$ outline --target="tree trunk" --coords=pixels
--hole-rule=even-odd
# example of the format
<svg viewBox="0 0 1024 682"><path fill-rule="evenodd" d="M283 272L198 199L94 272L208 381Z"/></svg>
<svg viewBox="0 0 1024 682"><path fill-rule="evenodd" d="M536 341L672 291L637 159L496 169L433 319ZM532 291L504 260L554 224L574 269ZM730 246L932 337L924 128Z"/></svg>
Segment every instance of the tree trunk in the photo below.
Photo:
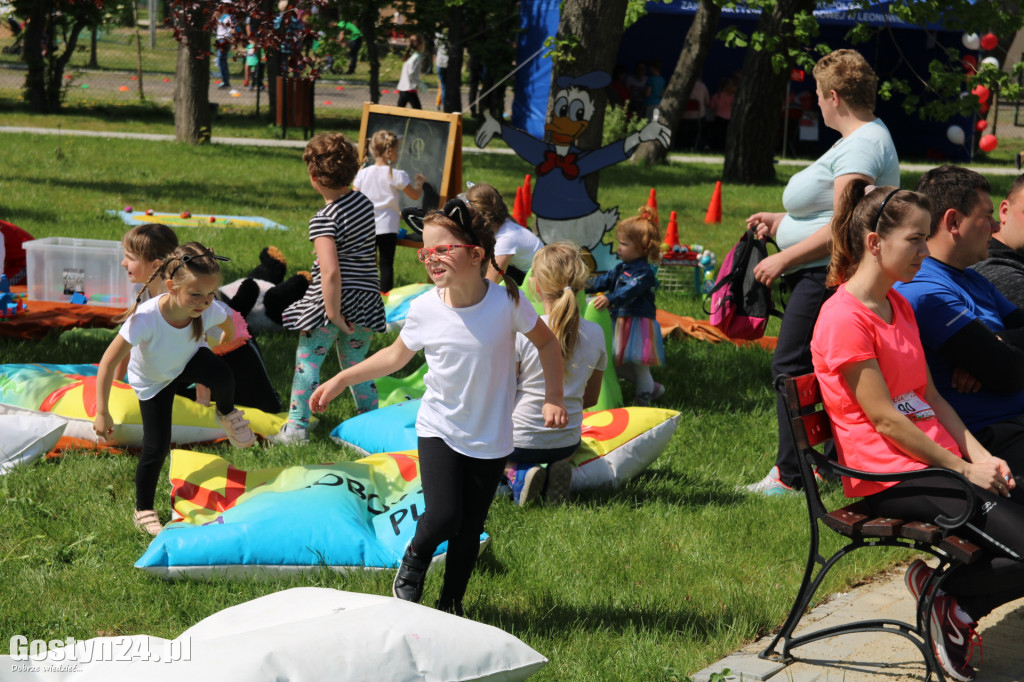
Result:
<svg viewBox="0 0 1024 682"><path fill-rule="evenodd" d="M369 0L364 3L356 23L363 34L367 52L367 58L369 66L369 91L370 101L375 104L379 103L380 99L379 77L380 63L378 48L378 23L380 11L375 3Z"/></svg>
<svg viewBox="0 0 1024 682"><path fill-rule="evenodd" d="M699 78L707 55L710 50L722 8L710 0L701 0L697 12L685 38L683 49L667 85L658 108L660 119L673 133L677 130L681 116L684 111L694 85ZM641 143L633 157L634 163L645 165L663 164L669 150L656 141Z"/></svg>
<svg viewBox="0 0 1024 682"><path fill-rule="evenodd" d="M43 55L42 41L50 10L50 0L40 0L33 4L31 13L26 19L23 42L24 60L27 66L27 71L25 85L25 92L30 111L40 113L48 112L46 89L46 61Z"/></svg>
<svg viewBox="0 0 1024 682"><path fill-rule="evenodd" d="M211 38L209 31L187 27L178 46L177 55L174 101L175 119L175 134L177 141L192 144L200 144L209 142L211 135L211 116L209 99L210 61Z"/></svg>
<svg viewBox="0 0 1024 682"><path fill-rule="evenodd" d="M594 71L602 71L612 74L622 36L627 0L564 0L556 39L562 40L577 37L580 45L572 53L572 60L556 60L552 72L552 84L549 96L547 117L551 114L555 95L559 89L556 84L558 78L563 75L578 77ZM586 150L601 148L604 116L607 102L606 88L589 92L594 104L594 113L587 128L576 143L579 148ZM584 180L589 194L596 198L599 185L599 173L591 173Z"/></svg>
<svg viewBox="0 0 1024 682"><path fill-rule="evenodd" d="M464 54L463 39L464 31L463 10L461 5L454 5L449 8L448 39L448 65L446 73L445 94L445 100L442 105L445 113L461 112L462 108L461 101L461 89Z"/></svg>
<svg viewBox="0 0 1024 682"><path fill-rule="evenodd" d="M785 87L790 75L789 66L776 72L772 64L772 52L749 48L746 54L727 136L723 179L730 182L761 184L775 181L774 158L782 112ZM763 12L755 31L770 36L790 36L788 20L801 11L812 12L815 6L814 0L780 0L772 13Z"/></svg>
<svg viewBox="0 0 1024 682"><path fill-rule="evenodd" d="M99 67L97 56L97 47L99 27L94 26L91 30L90 43L90 57L88 65L89 68L98 69Z"/></svg>

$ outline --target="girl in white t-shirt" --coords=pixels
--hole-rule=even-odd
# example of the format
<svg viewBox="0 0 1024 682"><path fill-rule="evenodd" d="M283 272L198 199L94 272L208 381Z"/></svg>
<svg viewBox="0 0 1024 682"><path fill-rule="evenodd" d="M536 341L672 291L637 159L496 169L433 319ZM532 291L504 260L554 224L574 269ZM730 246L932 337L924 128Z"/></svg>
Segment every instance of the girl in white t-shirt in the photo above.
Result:
<svg viewBox="0 0 1024 682"><path fill-rule="evenodd" d="M425 177L419 172L411 182L407 172L393 167L397 163L399 142L397 135L389 130L378 130L371 138L369 146L375 163L359 170L353 183L353 188L366 196L373 202L376 228L376 240L382 292L389 292L393 287L393 265L400 219L399 193L404 192L413 202L420 198Z"/></svg>
<svg viewBox="0 0 1024 682"><path fill-rule="evenodd" d="M420 602L426 572L437 546L448 540L445 575L437 608L462 615L462 600L478 555L480 534L506 460L513 449L512 412L516 389L514 352L517 332L522 332L535 345L548 382L541 410L546 427L563 428L568 422L562 394L562 364L558 341L509 279L503 288L483 278L484 269L493 258L493 236L467 203L455 197L439 212L430 213L423 221L423 247L417 254L437 288L412 301L402 332L393 344L358 364L343 371L317 388L310 399L311 410L320 412L349 385L390 374L405 366L420 349L424 350L428 371L424 379L426 389L416 419L421 479L426 511L420 515L416 532L403 557L391 591L399 599Z"/></svg>
<svg viewBox="0 0 1024 682"><path fill-rule="evenodd" d="M518 385L513 416L515 448L505 469L516 502L523 506L541 494L551 503L560 504L568 498L573 468L569 460L579 447L584 408L595 405L599 399L607 356L605 336L599 324L581 319L578 297L588 279L589 271L576 245L567 241L544 246L533 259L531 283L544 308L545 315L541 318L550 328L559 342L564 368L563 382L568 422L562 429L548 429L540 418L540 409L545 393L545 379L535 347L519 334L516 345ZM538 464L548 464L546 470Z"/></svg>
<svg viewBox="0 0 1024 682"><path fill-rule="evenodd" d="M422 87L420 76L421 75L424 44L422 36L414 33L410 38L408 47L403 57L403 63L397 88L399 94L397 106L401 108L408 104L415 109L423 109L419 97L419 92Z"/></svg>
<svg viewBox="0 0 1024 682"><path fill-rule="evenodd" d="M466 194L472 207L481 213L485 222L495 235L495 252L494 265L488 267L487 278L497 283L500 277L507 273L521 285L536 253L545 245L532 231L510 219L506 204L498 191L491 185L484 183L478 183L469 188Z"/></svg>
<svg viewBox="0 0 1024 682"><path fill-rule="evenodd" d="M162 464L170 450L173 406L176 384L200 382L209 387L216 406L216 418L235 447L250 447L256 440L243 413L234 407L235 383L229 366L202 343L206 331L216 326L220 328L225 342L233 340L235 330L226 309L213 300L221 281L219 262L230 260L195 242L190 242L176 248L150 277L150 281L165 272L167 292L140 303L141 291L134 306L122 316L124 324L104 354L98 369L96 388L96 415L94 430L101 440L108 440L114 433L114 424L109 411L109 398L115 369L122 359L130 355L127 373L129 383L138 396L143 429L143 444L136 471L136 505L133 522L140 529L156 536L162 528L153 502Z"/></svg>

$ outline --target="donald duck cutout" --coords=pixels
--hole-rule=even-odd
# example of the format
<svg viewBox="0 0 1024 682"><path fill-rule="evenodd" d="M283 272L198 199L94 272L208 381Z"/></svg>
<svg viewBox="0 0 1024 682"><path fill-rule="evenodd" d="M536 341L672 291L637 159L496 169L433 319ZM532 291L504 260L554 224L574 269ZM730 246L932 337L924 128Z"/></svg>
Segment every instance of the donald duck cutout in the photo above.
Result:
<svg viewBox="0 0 1024 682"><path fill-rule="evenodd" d="M657 141L668 149L672 132L655 118L640 131L597 150L585 151L572 145L587 128L594 112L593 100L589 91L603 89L610 84L611 78L607 72L595 71L579 77L560 76L555 83L560 89L556 95L551 120L544 128L550 135L551 143L547 143L519 130L498 122L488 112L475 138L477 146L483 149L497 134L520 156L535 167L536 177L532 207L536 215L539 236L545 244L561 240L570 240L589 250L594 257L599 271L610 270L616 263L611 234L618 220L618 208L603 210L588 193L584 181L585 176L629 158L641 142Z"/></svg>

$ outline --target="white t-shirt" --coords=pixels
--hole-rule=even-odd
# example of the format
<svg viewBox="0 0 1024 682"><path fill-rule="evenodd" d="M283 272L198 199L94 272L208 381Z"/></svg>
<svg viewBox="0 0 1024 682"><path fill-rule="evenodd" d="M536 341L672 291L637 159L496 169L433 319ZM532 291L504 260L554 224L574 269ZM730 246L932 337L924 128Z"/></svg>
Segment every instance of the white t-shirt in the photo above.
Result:
<svg viewBox="0 0 1024 682"><path fill-rule="evenodd" d="M398 91L408 91L419 90L421 84L420 75L422 55L418 52L413 52L408 59L403 62L399 81L397 87Z"/></svg>
<svg viewBox="0 0 1024 682"><path fill-rule="evenodd" d="M140 303L136 311L121 327L118 334L132 345L127 372L128 382L136 392L140 400L147 400L153 397L180 375L185 366L202 344L192 338L191 324L182 329L175 328L166 321L159 309L159 301L169 294L165 293ZM206 331L224 322L229 316L222 303L216 301L202 313L203 327Z"/></svg>
<svg viewBox="0 0 1024 682"><path fill-rule="evenodd" d="M488 289L482 301L470 307L454 308L442 301L443 290L438 288L414 299L411 304L400 337L408 348L415 351L424 349L428 370L424 378L425 389L415 425L419 437L438 437L457 452L477 459L494 459L508 456L513 450L512 410L516 392L515 359L516 332L531 332L539 317L524 296L517 305L509 299L505 288L488 281Z"/></svg>
<svg viewBox="0 0 1024 682"><path fill-rule="evenodd" d="M525 273L529 271L532 266L533 257L544 245L538 237L529 230L508 218L501 226L496 235L495 256L513 255L509 263Z"/></svg>
<svg viewBox="0 0 1024 682"><path fill-rule="evenodd" d="M568 414L568 424L559 430L545 427L542 412L545 395L546 383L536 346L521 334L517 336L516 347L517 359L520 364L515 407L513 412L514 444L516 448L543 449L552 449L572 446L580 440L583 415L583 397L586 386L593 372L605 370L607 362L606 342L602 328L596 323L580 319L579 342L563 376L564 403ZM541 318L546 324L549 319L546 315Z"/></svg>
<svg viewBox="0 0 1024 682"><path fill-rule="evenodd" d="M230 40L234 31L232 18L229 14L224 14L217 20L216 33L216 41L218 42Z"/></svg>
<svg viewBox="0 0 1024 682"><path fill-rule="evenodd" d="M872 179L875 185L900 186L900 173L898 156L889 131L881 120L876 118L860 127L846 137L839 140L814 163L791 177L785 188L782 199L786 214L780 222L775 241L781 249L789 248L811 235L832 220L835 178L849 174L862 174ZM799 265L795 270L825 265L829 262L829 257Z"/></svg>
<svg viewBox="0 0 1024 682"><path fill-rule="evenodd" d="M407 172L390 166L374 164L360 169L353 182L353 186L373 202L376 230L375 234L398 234L400 220L399 193L411 182Z"/></svg>

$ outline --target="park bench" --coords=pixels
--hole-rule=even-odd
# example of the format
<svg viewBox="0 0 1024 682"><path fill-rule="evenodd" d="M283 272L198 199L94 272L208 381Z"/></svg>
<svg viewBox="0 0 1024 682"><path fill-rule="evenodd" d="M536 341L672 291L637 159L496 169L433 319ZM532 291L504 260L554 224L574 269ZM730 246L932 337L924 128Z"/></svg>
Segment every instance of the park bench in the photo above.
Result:
<svg viewBox="0 0 1024 682"><path fill-rule="evenodd" d="M812 373L798 377L780 375L775 382L776 389L785 397L791 432L799 457L800 473L808 509L810 528L809 552L803 579L789 614L781 629L759 657L789 663L792 659L791 650L813 641L848 633L882 631L904 636L916 645L924 657L929 680L933 672L940 680L945 679L931 644L929 616L935 590L961 567L977 561L984 553L981 547L954 533L968 525L976 500L973 486L960 474L949 470L930 468L910 472L885 474L864 472L842 466L828 459L815 448L832 439L831 423L823 407L817 378ZM902 547L934 555L940 562L918 601L916 624L886 619L867 619L824 628L797 636L792 635L827 574L845 555L866 547ZM873 516L861 500L830 512L822 501L813 466L862 480L879 481L900 481L938 473L955 479L965 490L964 511L954 518L939 516L931 523ZM846 543L826 559L820 552L820 530L822 524L847 539Z"/></svg>

